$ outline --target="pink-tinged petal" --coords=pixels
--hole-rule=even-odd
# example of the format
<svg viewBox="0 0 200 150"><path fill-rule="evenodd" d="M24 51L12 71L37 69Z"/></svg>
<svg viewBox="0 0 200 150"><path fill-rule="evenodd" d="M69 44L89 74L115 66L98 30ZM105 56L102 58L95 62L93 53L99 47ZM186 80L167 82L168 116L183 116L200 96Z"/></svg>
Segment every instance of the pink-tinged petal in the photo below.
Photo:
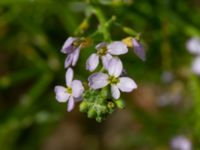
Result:
<svg viewBox="0 0 200 150"><path fill-rule="evenodd" d="M93 74L88 78L89 82L89 86L93 89L99 89L108 85L109 81L108 83L108 75L104 73L100 73L102 72Z"/></svg>
<svg viewBox="0 0 200 150"><path fill-rule="evenodd" d="M81 82L82 81L77 80L73 80L71 85L72 91L72 93L73 97L77 98L81 96L84 90L84 88Z"/></svg>
<svg viewBox="0 0 200 150"><path fill-rule="evenodd" d="M140 43L135 39L133 39L132 43L133 41L133 48L134 52L141 60L145 61L146 59L146 57L144 47L140 44L142 43Z"/></svg>
<svg viewBox="0 0 200 150"><path fill-rule="evenodd" d="M200 75L200 56L196 58L193 60L192 66L192 70L195 74Z"/></svg>
<svg viewBox="0 0 200 150"><path fill-rule="evenodd" d="M72 111L73 107L74 109L75 103L74 99L71 95L68 102L67 110L68 112Z"/></svg>
<svg viewBox="0 0 200 150"><path fill-rule="evenodd" d="M121 72L122 74L122 70L123 68L122 63L120 59L115 57L116 58L113 58L109 61L108 68L109 75L112 75L116 77L120 76Z"/></svg>
<svg viewBox="0 0 200 150"><path fill-rule="evenodd" d="M72 68L68 68L68 69L65 76L66 81L66 85L69 87L71 87L71 84L73 77L74 74Z"/></svg>
<svg viewBox="0 0 200 150"><path fill-rule="evenodd" d="M119 83L118 82L117 86L121 91L126 92L130 92L138 87L137 86L137 85L131 78L127 77L122 77L118 79L120 80Z"/></svg>
<svg viewBox="0 0 200 150"><path fill-rule="evenodd" d="M64 64L65 68L67 68L72 64L73 58L73 54L69 54L65 60L65 66Z"/></svg>
<svg viewBox="0 0 200 150"><path fill-rule="evenodd" d="M120 95L120 92L117 86L115 85L111 85L111 93L113 98L115 99L119 99Z"/></svg>
<svg viewBox="0 0 200 150"><path fill-rule="evenodd" d="M97 54L94 54L90 55L90 56L87 60L86 65L86 69L90 71L94 71L97 67L99 63L99 56Z"/></svg>
<svg viewBox="0 0 200 150"><path fill-rule="evenodd" d="M78 47L78 48L74 50L73 55L73 57L72 66L75 66L78 60L80 52L80 47Z"/></svg>
<svg viewBox="0 0 200 150"><path fill-rule="evenodd" d="M105 54L107 55L102 56L102 62L105 69L108 70L108 66L110 59L111 61L112 56L109 54Z"/></svg>
<svg viewBox="0 0 200 150"><path fill-rule="evenodd" d="M66 102L68 99L70 95L68 94L65 87L61 86L56 86L54 90L56 94L56 98L58 102Z"/></svg>
<svg viewBox="0 0 200 150"><path fill-rule="evenodd" d="M107 48L109 53L115 55L119 55L124 54L128 52L128 48L127 47L123 42L117 41L115 42L113 42L107 46Z"/></svg>
<svg viewBox="0 0 200 150"><path fill-rule="evenodd" d="M77 40L77 38L71 37L69 37L65 42L61 50L61 52L66 54L71 53L72 49L73 51L73 46L72 45L75 40Z"/></svg>
<svg viewBox="0 0 200 150"><path fill-rule="evenodd" d="M98 44L98 46L97 44L95 48L98 50L104 47L107 47L107 43L106 42L102 42Z"/></svg>

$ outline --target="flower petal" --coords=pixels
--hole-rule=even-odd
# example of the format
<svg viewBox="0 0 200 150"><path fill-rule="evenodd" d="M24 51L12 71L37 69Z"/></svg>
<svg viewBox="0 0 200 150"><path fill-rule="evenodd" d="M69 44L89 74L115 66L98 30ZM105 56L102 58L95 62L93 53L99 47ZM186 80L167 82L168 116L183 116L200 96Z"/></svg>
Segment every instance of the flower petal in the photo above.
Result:
<svg viewBox="0 0 200 150"><path fill-rule="evenodd" d="M56 86L54 90L56 94L56 98L58 102L66 102L68 99L70 95L68 94L65 87L61 86Z"/></svg>
<svg viewBox="0 0 200 150"><path fill-rule="evenodd" d="M108 75L104 73L99 72L99 73L92 74L88 79L89 81L89 86L93 89L99 89L106 86L108 83Z"/></svg>
<svg viewBox="0 0 200 150"><path fill-rule="evenodd" d="M108 52L114 55L119 55L124 54L128 52L128 48L127 47L124 43L120 41L115 41L117 42L113 42L107 46Z"/></svg>
<svg viewBox="0 0 200 150"><path fill-rule="evenodd" d="M81 96L84 90L84 88L81 82L82 81L77 80L73 80L71 85L72 91L72 93L73 97L77 98Z"/></svg>
<svg viewBox="0 0 200 150"><path fill-rule="evenodd" d="M133 41L133 48L134 52L138 57L144 61L146 60L146 57L144 48L137 40L133 38L132 43Z"/></svg>
<svg viewBox="0 0 200 150"><path fill-rule="evenodd" d="M78 60L80 52L80 47L78 47L78 48L74 50L73 55L73 57L72 66L75 66Z"/></svg>
<svg viewBox="0 0 200 150"><path fill-rule="evenodd" d="M188 50L190 53L199 55L200 53L200 38L198 37L194 37L192 38L187 42L186 46Z"/></svg>
<svg viewBox="0 0 200 150"><path fill-rule="evenodd" d="M73 49L72 43L76 40L77 40L77 38L71 37L69 37L65 42L61 50L61 52L66 54L71 53L71 52Z"/></svg>
<svg viewBox="0 0 200 150"><path fill-rule="evenodd" d="M90 71L94 71L97 67L99 63L99 56L97 54L94 54L90 55L90 56L87 60L86 65L86 69Z"/></svg>
<svg viewBox="0 0 200 150"><path fill-rule="evenodd" d="M75 103L74 99L71 95L68 102L67 110L68 112L72 111L73 107L74 109Z"/></svg>
<svg viewBox="0 0 200 150"><path fill-rule="evenodd" d="M192 70L195 74L200 75L200 56L196 58L193 60L192 66Z"/></svg>
<svg viewBox="0 0 200 150"><path fill-rule="evenodd" d="M113 76L117 77L122 73L122 69L123 69L122 63L120 59L115 57L116 58L113 58L109 61L108 68L109 75L113 75Z"/></svg>
<svg viewBox="0 0 200 150"><path fill-rule="evenodd" d="M117 86L115 85L111 85L111 93L113 98L115 99L119 99L120 95L120 92Z"/></svg>
<svg viewBox="0 0 200 150"><path fill-rule="evenodd" d="M137 86L137 85L131 78L127 77L122 77L118 79L120 80L118 84L119 85L117 85L120 90L124 92L130 92L138 87Z"/></svg>
<svg viewBox="0 0 200 150"><path fill-rule="evenodd" d="M76 98L74 97L75 102L79 102L83 100L81 99L84 97L81 96Z"/></svg>
<svg viewBox="0 0 200 150"><path fill-rule="evenodd" d="M66 81L66 85L69 87L71 87L71 83L73 78L73 73L74 75L72 68L68 68L68 69L65 76Z"/></svg>
<svg viewBox="0 0 200 150"><path fill-rule="evenodd" d="M65 60L65 66L64 64L65 68L67 68L72 64L73 58L73 54L68 54L67 58Z"/></svg>
<svg viewBox="0 0 200 150"><path fill-rule="evenodd" d="M111 61L112 56L109 54L105 54L107 55L102 56L102 62L105 69L108 70L108 66L110 59Z"/></svg>
<svg viewBox="0 0 200 150"><path fill-rule="evenodd" d="M97 44L95 48L96 49L98 50L102 48L107 46L107 43L106 42L102 42L98 44Z"/></svg>

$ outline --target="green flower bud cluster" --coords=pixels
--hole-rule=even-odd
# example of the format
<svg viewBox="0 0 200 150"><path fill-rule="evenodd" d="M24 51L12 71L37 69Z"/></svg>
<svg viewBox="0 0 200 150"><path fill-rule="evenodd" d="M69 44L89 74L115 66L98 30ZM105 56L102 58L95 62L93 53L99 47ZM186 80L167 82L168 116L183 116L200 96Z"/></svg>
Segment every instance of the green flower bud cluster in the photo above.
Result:
<svg viewBox="0 0 200 150"><path fill-rule="evenodd" d="M113 112L116 107L117 107L121 109L125 107L125 105L124 101L120 99L121 100L114 100L110 98L108 89L106 88L104 88L100 90L94 90L90 89L84 92L83 99L80 105L79 106L80 111L83 112L87 113L88 118L92 118L96 119L97 122L101 122L101 121L105 120L106 117Z"/></svg>

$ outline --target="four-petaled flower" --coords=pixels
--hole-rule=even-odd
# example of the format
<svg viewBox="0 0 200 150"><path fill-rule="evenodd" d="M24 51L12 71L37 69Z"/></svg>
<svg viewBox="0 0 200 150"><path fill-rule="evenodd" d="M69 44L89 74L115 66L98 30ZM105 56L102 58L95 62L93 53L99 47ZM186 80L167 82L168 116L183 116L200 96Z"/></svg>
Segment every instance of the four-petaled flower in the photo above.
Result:
<svg viewBox="0 0 200 150"><path fill-rule="evenodd" d="M120 90L123 92L131 92L132 90L137 88L137 86L136 84L131 78L127 77L118 77L121 75L123 67L122 64L121 60L118 58L114 58L114 57L109 61L108 65L108 69L107 67L108 74L100 72L99 73L95 73L89 77L89 84L92 89L99 89L104 87L108 85L109 83L111 86L111 92L112 96L114 99L118 99L120 96Z"/></svg>
<svg viewBox="0 0 200 150"><path fill-rule="evenodd" d="M60 86L56 86L55 89L56 97L57 101L61 102L65 102L68 101L68 106L67 110L70 111L74 108L75 101L81 100L80 99L82 94L84 90L83 86L81 82L82 81L77 80L73 80L73 70L70 68L69 67L66 73L66 83L67 87Z"/></svg>
<svg viewBox="0 0 200 150"><path fill-rule="evenodd" d="M108 65L107 67L108 62L112 57L112 55L119 55L124 54L128 52L127 46L123 43L119 41L114 41L116 42L113 42L109 44L108 44L104 42L101 43L96 46L97 52L98 53L93 53L88 59L86 63L86 69L90 71L94 71L97 67L99 63L99 56L102 60L102 62L105 69L107 69Z"/></svg>
<svg viewBox="0 0 200 150"><path fill-rule="evenodd" d="M67 57L65 61L65 68L68 68L70 65L75 66L78 60L80 52L81 46L81 42L79 38L73 37L69 37L65 42L61 50L62 53L67 54Z"/></svg>

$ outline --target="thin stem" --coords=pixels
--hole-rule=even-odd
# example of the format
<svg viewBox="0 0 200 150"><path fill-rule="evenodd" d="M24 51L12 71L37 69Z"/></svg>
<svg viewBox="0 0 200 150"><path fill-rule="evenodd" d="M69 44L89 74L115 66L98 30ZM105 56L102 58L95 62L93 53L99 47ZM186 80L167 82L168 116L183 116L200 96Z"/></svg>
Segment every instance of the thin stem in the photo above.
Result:
<svg viewBox="0 0 200 150"><path fill-rule="evenodd" d="M110 34L108 30L108 24L105 18L105 16L102 11L101 9L95 7L95 8L92 9L94 13L99 21L100 25L99 26L99 30L98 28L99 32L101 32L102 33L104 38L106 41L110 41L111 39Z"/></svg>

